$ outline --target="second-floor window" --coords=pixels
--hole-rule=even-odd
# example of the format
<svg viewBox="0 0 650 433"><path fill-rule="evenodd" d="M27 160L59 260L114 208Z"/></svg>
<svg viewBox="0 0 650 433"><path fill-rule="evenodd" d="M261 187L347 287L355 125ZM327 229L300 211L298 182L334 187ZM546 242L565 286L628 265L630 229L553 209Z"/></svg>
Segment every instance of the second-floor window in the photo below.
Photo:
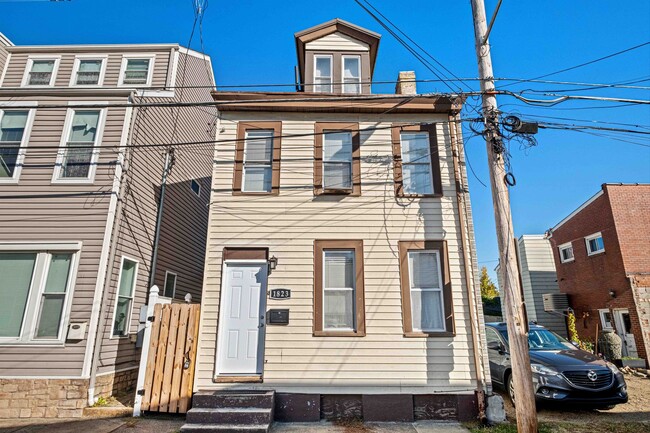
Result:
<svg viewBox="0 0 650 433"><path fill-rule="evenodd" d="M332 89L332 56L328 55L316 55L314 58L314 92L332 93Z"/></svg>
<svg viewBox="0 0 650 433"><path fill-rule="evenodd" d="M29 111L5 111L0 113L0 180L5 179L15 179L18 174L20 164L19 157L21 156L20 151L26 137L25 132L29 115Z"/></svg>
<svg viewBox="0 0 650 433"><path fill-rule="evenodd" d="M344 55L342 58L343 93L353 93L357 94L361 92L361 63L360 56L352 55Z"/></svg>
<svg viewBox="0 0 650 433"><path fill-rule="evenodd" d="M592 255L600 253L605 251L604 242L601 233L596 233L585 238L586 245L587 247L587 251L588 255Z"/></svg>
<svg viewBox="0 0 650 433"><path fill-rule="evenodd" d="M96 160L96 152L95 148L99 140L100 130L100 122L102 115L101 110L80 110L71 110L72 115L68 130L64 132L64 139L55 170L55 179L60 180L80 180L84 181L92 179L94 175L94 164Z"/></svg>
<svg viewBox="0 0 650 433"><path fill-rule="evenodd" d="M139 56L130 55L123 58L122 68L120 80L120 85L127 86L132 86L136 85L143 86L147 86L151 85L154 57L146 55Z"/></svg>
<svg viewBox="0 0 650 433"><path fill-rule="evenodd" d="M96 85L100 84L100 78L103 64L103 60L99 59L82 59L77 62L79 62L74 84L79 86L88 85Z"/></svg>
<svg viewBox="0 0 650 433"><path fill-rule="evenodd" d="M570 243L571 242L558 246L561 262L564 263L569 262L574 260L574 254L572 244Z"/></svg>
<svg viewBox="0 0 650 433"><path fill-rule="evenodd" d="M440 171L440 163L435 124L425 125L407 125L393 124L392 137L393 150L395 189L397 197L422 197L437 196L442 194L442 181Z"/></svg>
<svg viewBox="0 0 650 433"><path fill-rule="evenodd" d="M56 67L57 61L56 59L31 59L28 63L29 71L26 82L25 84L31 86L52 86L54 79L54 75Z"/></svg>
<svg viewBox="0 0 650 433"><path fill-rule="evenodd" d="M246 134L244 149L243 178L243 186L242 190L245 192L262 192L267 193L271 192L272 183L272 168L273 140L274 130L248 130Z"/></svg>
<svg viewBox="0 0 650 433"><path fill-rule="evenodd" d="M323 187L327 190L350 190L352 187L352 133L348 131L325 131L323 135Z"/></svg>

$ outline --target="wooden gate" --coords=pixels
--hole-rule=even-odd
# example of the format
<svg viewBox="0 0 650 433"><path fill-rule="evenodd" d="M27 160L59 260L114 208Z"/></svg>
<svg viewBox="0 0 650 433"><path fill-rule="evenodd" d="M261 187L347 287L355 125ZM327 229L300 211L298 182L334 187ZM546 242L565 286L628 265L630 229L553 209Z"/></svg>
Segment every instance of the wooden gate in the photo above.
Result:
<svg viewBox="0 0 650 433"><path fill-rule="evenodd" d="M199 325L200 304L155 304L153 310L153 323L151 323L149 339L145 338L144 342L147 347L143 347L143 356L147 357L144 378L144 386L138 392L141 397L140 410L173 413L185 413L189 410L192 395Z"/></svg>

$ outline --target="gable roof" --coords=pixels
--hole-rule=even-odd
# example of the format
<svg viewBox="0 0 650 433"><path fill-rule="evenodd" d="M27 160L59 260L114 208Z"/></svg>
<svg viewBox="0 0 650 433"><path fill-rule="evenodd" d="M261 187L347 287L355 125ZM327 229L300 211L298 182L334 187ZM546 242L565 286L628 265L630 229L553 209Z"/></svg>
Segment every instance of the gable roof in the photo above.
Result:
<svg viewBox="0 0 650 433"><path fill-rule="evenodd" d="M369 48L371 77L373 73L381 35L343 20L337 18L299 32L295 33L295 37L300 75L300 81L304 83L305 59L305 45L310 42L331 34L338 32L368 44Z"/></svg>

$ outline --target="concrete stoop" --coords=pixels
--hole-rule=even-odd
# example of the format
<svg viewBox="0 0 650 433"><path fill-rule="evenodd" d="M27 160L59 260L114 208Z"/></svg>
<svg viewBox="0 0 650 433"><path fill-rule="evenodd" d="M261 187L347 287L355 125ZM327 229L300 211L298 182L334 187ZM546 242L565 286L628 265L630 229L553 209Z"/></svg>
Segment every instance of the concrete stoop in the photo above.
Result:
<svg viewBox="0 0 650 433"><path fill-rule="evenodd" d="M186 424L182 426L181 433L222 433L226 432L235 433L268 433L273 421L274 391L219 391L215 392L198 392L193 397L193 407L186 413Z"/></svg>

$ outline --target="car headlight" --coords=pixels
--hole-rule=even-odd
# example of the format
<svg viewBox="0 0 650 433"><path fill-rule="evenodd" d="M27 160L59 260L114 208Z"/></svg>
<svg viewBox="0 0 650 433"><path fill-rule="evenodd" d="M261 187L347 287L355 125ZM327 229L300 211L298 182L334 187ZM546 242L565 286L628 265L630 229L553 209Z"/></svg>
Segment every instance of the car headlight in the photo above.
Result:
<svg viewBox="0 0 650 433"><path fill-rule="evenodd" d="M543 366L545 365L537 364L533 363L532 365L531 363L531 370L535 373L539 374L544 375L554 376L558 374L558 371L551 367Z"/></svg>
<svg viewBox="0 0 650 433"><path fill-rule="evenodd" d="M610 362L606 362L607 367L615 374L620 373L620 371L615 364L614 364Z"/></svg>

